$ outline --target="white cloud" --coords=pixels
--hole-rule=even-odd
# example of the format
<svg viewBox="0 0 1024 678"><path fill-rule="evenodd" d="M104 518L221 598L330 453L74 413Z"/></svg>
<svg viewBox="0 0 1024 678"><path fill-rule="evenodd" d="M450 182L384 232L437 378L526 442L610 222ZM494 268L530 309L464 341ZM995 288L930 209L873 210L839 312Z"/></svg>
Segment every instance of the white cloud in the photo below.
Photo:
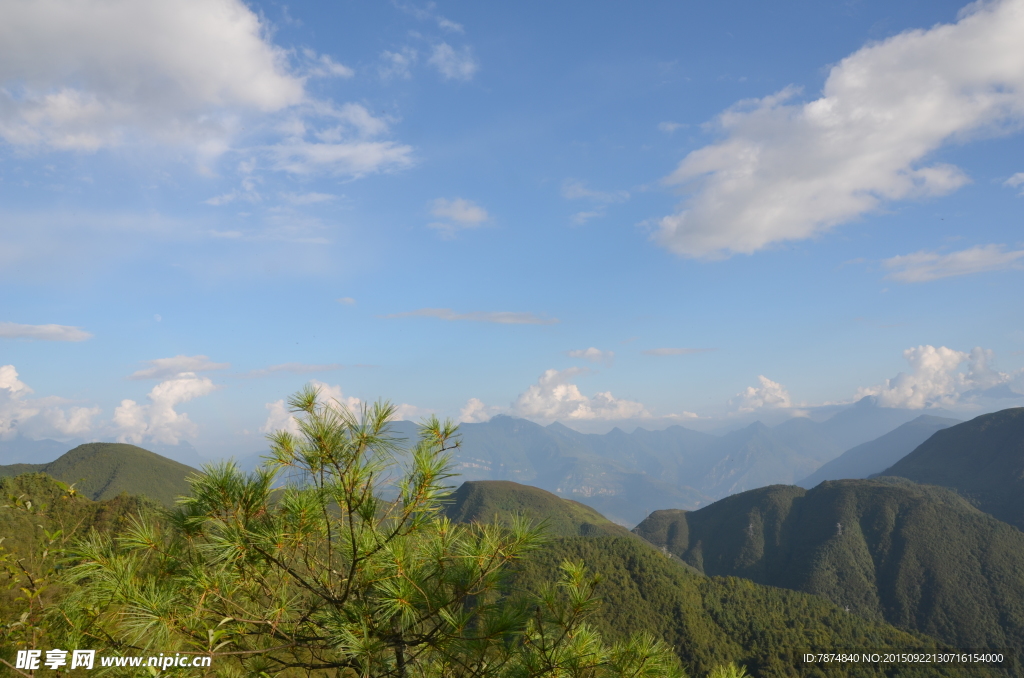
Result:
<svg viewBox="0 0 1024 678"><path fill-rule="evenodd" d="M574 213L570 218L571 223L576 226L580 226L584 225L589 221L595 218L599 218L605 216L606 211L602 206L600 208L593 210Z"/></svg>
<svg viewBox="0 0 1024 678"><path fill-rule="evenodd" d="M305 69L305 74L310 77L333 77L350 78L355 75L354 70L344 65L334 61L331 57L325 54L319 55L312 49L307 48L302 50L307 62Z"/></svg>
<svg viewBox="0 0 1024 678"><path fill-rule="evenodd" d="M86 434L92 430L92 419L100 414L100 407L66 406L66 401L60 398L31 398L33 390L20 380L14 365L1 365L0 370L0 440L8 440L21 435L31 438L67 438Z"/></svg>
<svg viewBox="0 0 1024 678"><path fill-rule="evenodd" d="M615 355L613 351L603 351L595 347L590 347L586 349L571 350L567 352L568 356L572 358L582 359L591 362L607 365L611 365Z"/></svg>
<svg viewBox="0 0 1024 678"><path fill-rule="evenodd" d="M310 49L289 52L271 43L271 31L242 0L190 0L138 2L127 0L40 1L7 3L0 27L0 139L20 147L87 151L145 143L190 148L202 173L211 174L213 161L240 145L255 156L239 166L241 174L250 174L257 166L299 174L319 172L356 177L410 166L411 147L391 141L371 138L385 132L388 124L357 104L336 105L307 96L305 80L315 77L353 77L352 69ZM255 196L250 191L233 192L209 199L214 206Z"/></svg>
<svg viewBox="0 0 1024 678"><path fill-rule="evenodd" d="M267 418L258 431L268 435L278 430L285 430L293 434L298 434L299 430L296 420L283 399L265 404L268 414ZM316 380L311 380L309 384L318 389L323 403L338 410L346 409L358 417L365 402L359 398L352 396L345 396L339 385L332 385ZM431 410L422 408L406 403L396 405L394 420L414 420L430 414Z"/></svg>
<svg viewBox="0 0 1024 678"><path fill-rule="evenodd" d="M459 230L476 228L490 221L490 216L484 208L469 200L458 198L451 199L437 198L430 203L430 211L433 216L446 221L429 223L429 227L438 230L444 235L451 237Z"/></svg>
<svg viewBox="0 0 1024 678"><path fill-rule="evenodd" d="M445 41L434 47L431 55L428 60L428 64L435 67L445 79L466 81L471 80L479 69L479 65L473 56L471 49L468 45L457 51Z"/></svg>
<svg viewBox="0 0 1024 678"><path fill-rule="evenodd" d="M764 408L786 408L791 407L791 398L786 388L779 383L773 381L762 375L758 375L759 387L750 386L737 395L738 412L750 412Z"/></svg>
<svg viewBox="0 0 1024 678"><path fill-rule="evenodd" d="M184 373L193 373L229 369L230 363L214 363L205 355L188 356L179 355L169 358L164 358L145 361L150 367L135 372L128 377L133 380L150 379L164 379Z"/></svg>
<svg viewBox="0 0 1024 678"><path fill-rule="evenodd" d="M1021 268L1021 260L1024 256L1024 250L1004 251L1004 245L991 244L978 246L947 254L940 254L936 252L921 251L905 255L896 256L882 261L883 265L892 272L886 277L906 283L925 282L943 278L992 271Z"/></svg>
<svg viewBox="0 0 1024 678"><path fill-rule="evenodd" d="M589 199L601 203L616 203L623 202L629 199L630 195L628 191L621 190L605 192L592 190L586 187L584 183L577 180L567 179L563 182L561 192L563 197L570 200L579 199Z"/></svg>
<svg viewBox="0 0 1024 678"><path fill-rule="evenodd" d="M497 414L501 412L501 408L494 406L488 406L476 397L469 399L464 407L460 410L459 422L464 423L482 423L487 421Z"/></svg>
<svg viewBox="0 0 1024 678"><path fill-rule="evenodd" d="M665 356L688 355L713 351L715 349L699 348L665 347L661 348L647 349L642 351L643 355L656 356Z"/></svg>
<svg viewBox="0 0 1024 678"><path fill-rule="evenodd" d="M1024 172L1018 172L1005 181L1002 185L1013 188L1018 188L1024 185ZM1021 193L1024 195L1024 192Z"/></svg>
<svg viewBox="0 0 1024 678"><path fill-rule="evenodd" d="M148 396L149 404L141 405L130 399L123 400L115 410L112 423L118 434L118 441L136 444L151 442L176 445L184 438L195 438L199 428L189 418L187 414L176 411L175 407L198 397L209 394L217 388L210 379L190 372L184 372L153 387Z"/></svg>
<svg viewBox="0 0 1024 678"><path fill-rule="evenodd" d="M887 201L945 194L969 181L957 167L928 161L928 155L949 142L1018 129L1024 116L1024 0L1001 0L971 3L956 24L906 32L860 49L832 68L820 98L803 104L793 102L797 90L788 88L764 99L742 102L718 118L725 139L690 153L665 181L671 185L687 185L693 194L678 212L662 219L655 239L669 250L687 257L714 257L753 252L774 243L809 238L879 207Z"/></svg>
<svg viewBox="0 0 1024 678"><path fill-rule="evenodd" d="M462 25L450 20L443 16L436 13L436 3L432 2L428 2L424 8L419 7L412 3L402 3L394 2L395 6L402 11L415 17L420 20L431 20L437 23L439 28L452 32L463 33L464 29Z"/></svg>
<svg viewBox="0 0 1024 678"><path fill-rule="evenodd" d="M399 170L413 165L412 147L392 141L357 141L338 143L321 143L292 138L267 148L272 156L275 168L297 175L307 175L323 172L354 177L361 177L369 174Z"/></svg>
<svg viewBox="0 0 1024 678"><path fill-rule="evenodd" d="M515 415L527 418L543 420L620 420L652 417L642 403L615 398L610 392L600 392L591 397L583 395L577 385L568 382L573 376L587 372L583 369L572 368L561 371L553 369L546 370L534 385L518 396L511 409Z"/></svg>
<svg viewBox="0 0 1024 678"><path fill-rule="evenodd" d="M556 318L543 318L528 312L477 312L459 313L447 308L425 308L414 311L385 315L384 318L431 317L449 321L464 321L485 322L501 324L555 324L560 321Z"/></svg>
<svg viewBox="0 0 1024 678"><path fill-rule="evenodd" d="M407 79L411 78L411 67L416 63L418 55L415 49L404 47L399 52L394 52L385 50L381 55L381 63L378 67L378 74L383 80L400 79Z"/></svg>
<svg viewBox="0 0 1024 678"><path fill-rule="evenodd" d="M903 354L911 368L909 372L901 372L877 386L858 389L856 397L875 396L881 406L914 409L936 406L950 407L955 405L969 392L980 391L1000 385L1020 382L1024 370L1014 374L1001 373L994 367L994 352L976 346L970 353L959 351L943 346L922 345L905 350ZM966 372L961 368L966 363Z"/></svg>
<svg viewBox="0 0 1024 678"><path fill-rule="evenodd" d="M258 17L241 0L177 0L173 2L134 2L130 0L87 0L71 3L54 0L6 3L0 35L0 137L13 145L88 150L124 143L137 134L163 141L218 145L233 124L231 113L242 110L274 112L299 103L305 98L302 79L289 72L286 52L270 43Z"/></svg>
<svg viewBox="0 0 1024 678"><path fill-rule="evenodd" d="M0 322L0 338L21 338L37 340L78 342L91 338L93 335L77 327L53 324L37 325L20 324L8 322Z"/></svg>

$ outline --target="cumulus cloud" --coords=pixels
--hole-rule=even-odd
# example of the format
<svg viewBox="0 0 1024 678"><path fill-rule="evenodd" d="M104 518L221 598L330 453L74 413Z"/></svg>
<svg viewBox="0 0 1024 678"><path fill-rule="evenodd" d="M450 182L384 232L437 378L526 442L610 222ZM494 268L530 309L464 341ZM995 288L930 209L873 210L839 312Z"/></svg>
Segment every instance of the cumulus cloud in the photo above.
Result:
<svg viewBox="0 0 1024 678"><path fill-rule="evenodd" d="M51 341L69 341L74 342L83 341L92 337L93 335L77 327L53 324L37 325L20 324L8 322L0 322L0 338L20 338Z"/></svg>
<svg viewBox="0 0 1024 678"><path fill-rule="evenodd" d="M447 43L443 42L434 46L427 63L436 68L441 75L447 80L455 80L470 81L479 69L479 65L472 53L472 49L468 46L464 46L461 50L457 50Z"/></svg>
<svg viewBox="0 0 1024 678"><path fill-rule="evenodd" d="M1021 268L1021 260L1024 256L1024 250L1005 251L1004 245L991 244L978 246L947 254L940 254L936 252L922 251L890 258L883 261L883 265L892 272L886 277L906 283L925 282L943 278L992 271Z"/></svg>
<svg viewBox="0 0 1024 678"><path fill-rule="evenodd" d="M430 209L432 215L436 218L444 220L428 224L429 227L439 231L443 235L447 237L453 237L456 231L478 227L490 221L490 216L484 208L471 201L461 198L449 199L439 198L432 201Z"/></svg>
<svg viewBox="0 0 1024 678"><path fill-rule="evenodd" d="M590 347L586 349L571 350L567 352L567 355L572 358L582 359L591 362L607 365L611 365L615 355L613 351L603 351L594 347Z"/></svg>
<svg viewBox="0 0 1024 678"><path fill-rule="evenodd" d="M859 389L855 397L875 396L881 406L914 409L930 407L948 407L956 405L966 394L973 394L1001 385L1019 384L1024 371L1013 374L999 372L995 366L994 352L977 346L968 353L943 346L920 345L904 351L903 355L910 367L909 372L901 372L877 386Z"/></svg>
<svg viewBox="0 0 1024 678"><path fill-rule="evenodd" d="M572 377L587 372L583 369L572 368L562 371L551 369L544 372L539 379L517 398L511 409L513 414L526 418L544 420L620 420L652 417L642 403L615 398L610 392L600 392L591 397L584 396L576 385L569 381Z"/></svg>
<svg viewBox="0 0 1024 678"><path fill-rule="evenodd" d="M784 386L767 378L763 375L758 375L759 386L750 386L736 396L735 402L739 412L752 412L764 408L788 408L792 405L790 395Z"/></svg>
<svg viewBox="0 0 1024 678"><path fill-rule="evenodd" d="M303 79L289 72L286 53L268 41L259 19L241 0L179 0L175 2L86 1L69 4L58 0L7 3L0 31L0 136L10 144L90 151L125 142L135 132L165 140L187 140L193 143L216 141L231 123L222 114L237 108L271 113L299 103L304 99Z"/></svg>
<svg viewBox="0 0 1024 678"><path fill-rule="evenodd" d="M175 411L177 406L210 393L217 388L209 378L199 376L191 372L184 372L153 387L148 395L149 404L141 404L129 399L123 400L115 410L112 423L117 433L117 441L138 444L149 442L176 445L183 439L194 439L199 431L197 425L191 421L186 413Z"/></svg>
<svg viewBox="0 0 1024 678"><path fill-rule="evenodd" d="M709 352L716 349L700 348L666 347L647 349L642 351L643 355L656 356L669 356L686 355Z"/></svg>
<svg viewBox="0 0 1024 678"><path fill-rule="evenodd" d="M484 312L480 311L463 313L459 313L447 308L425 308L413 311L386 315L385 318L424 317L430 317L450 321L468 321L504 324L555 324L560 321L556 318L544 318L528 312L511 312L507 311L491 312Z"/></svg>
<svg viewBox="0 0 1024 678"><path fill-rule="evenodd" d="M494 406L488 406L479 399L474 397L469 399L464 407L460 410L459 422L464 423L482 423L487 421L497 414L501 412L501 408Z"/></svg>
<svg viewBox="0 0 1024 678"><path fill-rule="evenodd" d="M8 2L0 28L0 139L18 147L86 151L143 143L185 147L194 152L202 171L210 172L209 163L241 143L257 156L254 166L301 174L317 172L356 177L373 172L394 170L411 165L411 147L379 138L388 125L357 104L334 105L307 96L305 81L315 77L353 77L352 69L312 50L287 51L271 43L269 29L242 0L189 0L141 2L126 0ZM211 205L254 196L244 191L211 198Z"/></svg>
<svg viewBox="0 0 1024 678"><path fill-rule="evenodd" d="M338 410L348 410L358 416L365 402L356 396L345 396L340 385L332 385L314 379L309 382L313 387L318 388L322 402ZM289 410L284 399L265 404L268 414L267 418L259 430L266 435L279 430L284 430L296 435L299 431L298 424L293 414ZM395 417L397 420L410 419L420 419L432 411L406 403L396 405Z"/></svg>
<svg viewBox="0 0 1024 678"><path fill-rule="evenodd" d="M908 31L860 49L832 68L820 97L805 104L794 101L798 91L790 87L763 99L743 102L718 117L724 140L689 153L665 182L669 185L685 185L692 195L679 211L661 219L655 239L669 250L687 257L716 257L753 252L775 243L809 238L894 200L947 194L969 181L956 166L928 161L929 154L950 142L1019 128L1024 115L1024 0L998 0L970 4L956 24Z"/></svg>
<svg viewBox="0 0 1024 678"><path fill-rule="evenodd" d="M100 407L68 406L64 400L59 398L32 398L32 389L19 379L17 371L13 365L2 365L0 369L0 440L8 440L21 435L31 438L67 438L86 434L92 430L94 417L100 415Z"/></svg>
<svg viewBox="0 0 1024 678"><path fill-rule="evenodd" d="M188 372L193 373L227 369L231 367L229 363L215 363L204 355L189 356L179 355L174 357L150 360L144 362L150 366L132 373L128 378L133 380L152 379L163 379Z"/></svg>

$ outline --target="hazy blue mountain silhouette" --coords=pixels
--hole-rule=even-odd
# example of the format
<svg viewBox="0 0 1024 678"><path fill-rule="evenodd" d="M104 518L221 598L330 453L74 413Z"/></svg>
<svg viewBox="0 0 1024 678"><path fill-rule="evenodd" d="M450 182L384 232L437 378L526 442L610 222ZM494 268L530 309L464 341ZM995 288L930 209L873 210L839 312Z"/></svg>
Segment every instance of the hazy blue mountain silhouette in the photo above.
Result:
<svg viewBox="0 0 1024 678"><path fill-rule="evenodd" d="M867 478L872 475L880 473L897 462L927 440L936 432L962 422L960 420L928 415L922 415L874 440L859 445L848 450L838 457L826 463L796 484L808 489L825 480L852 479Z"/></svg>

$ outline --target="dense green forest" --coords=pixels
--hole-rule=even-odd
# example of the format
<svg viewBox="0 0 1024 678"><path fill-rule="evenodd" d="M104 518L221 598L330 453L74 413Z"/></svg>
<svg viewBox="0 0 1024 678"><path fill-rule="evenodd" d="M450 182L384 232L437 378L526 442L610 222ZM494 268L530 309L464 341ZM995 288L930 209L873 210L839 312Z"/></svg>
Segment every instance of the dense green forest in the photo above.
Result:
<svg viewBox="0 0 1024 678"><path fill-rule="evenodd" d="M810 491L791 486L773 486L734 495L696 512L658 511L634 530L705 574L740 576L757 582L817 594L865 618L923 632L961 648L1020 648L1024 638L1024 533L976 509L954 493L943 488L923 486L900 479L826 481Z"/></svg>
<svg viewBox="0 0 1024 678"><path fill-rule="evenodd" d="M903 477L919 483L944 486L954 489L981 509L1024 531L1024 408L1011 408L979 417L938 432L882 474Z"/></svg>

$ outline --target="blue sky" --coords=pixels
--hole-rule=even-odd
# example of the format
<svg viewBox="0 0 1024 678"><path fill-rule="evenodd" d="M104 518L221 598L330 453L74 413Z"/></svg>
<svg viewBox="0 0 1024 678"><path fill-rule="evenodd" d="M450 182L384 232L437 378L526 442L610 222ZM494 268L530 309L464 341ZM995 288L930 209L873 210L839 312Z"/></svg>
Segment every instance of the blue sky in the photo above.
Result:
<svg viewBox="0 0 1024 678"><path fill-rule="evenodd" d="M618 425L710 427L729 420L783 417L872 394L887 406L976 412L1024 402L1024 340L1022 208L1024 204L1024 0L976 3L930 2L515 3L255 2L192 0L169 2L10 0L0 3L0 408L0 436L103 439L170 444L188 439L205 455L247 453L262 446L263 431L288 423L279 401L312 379L344 402L391 398L410 419L432 412L474 422L502 412L599 431Z"/></svg>

